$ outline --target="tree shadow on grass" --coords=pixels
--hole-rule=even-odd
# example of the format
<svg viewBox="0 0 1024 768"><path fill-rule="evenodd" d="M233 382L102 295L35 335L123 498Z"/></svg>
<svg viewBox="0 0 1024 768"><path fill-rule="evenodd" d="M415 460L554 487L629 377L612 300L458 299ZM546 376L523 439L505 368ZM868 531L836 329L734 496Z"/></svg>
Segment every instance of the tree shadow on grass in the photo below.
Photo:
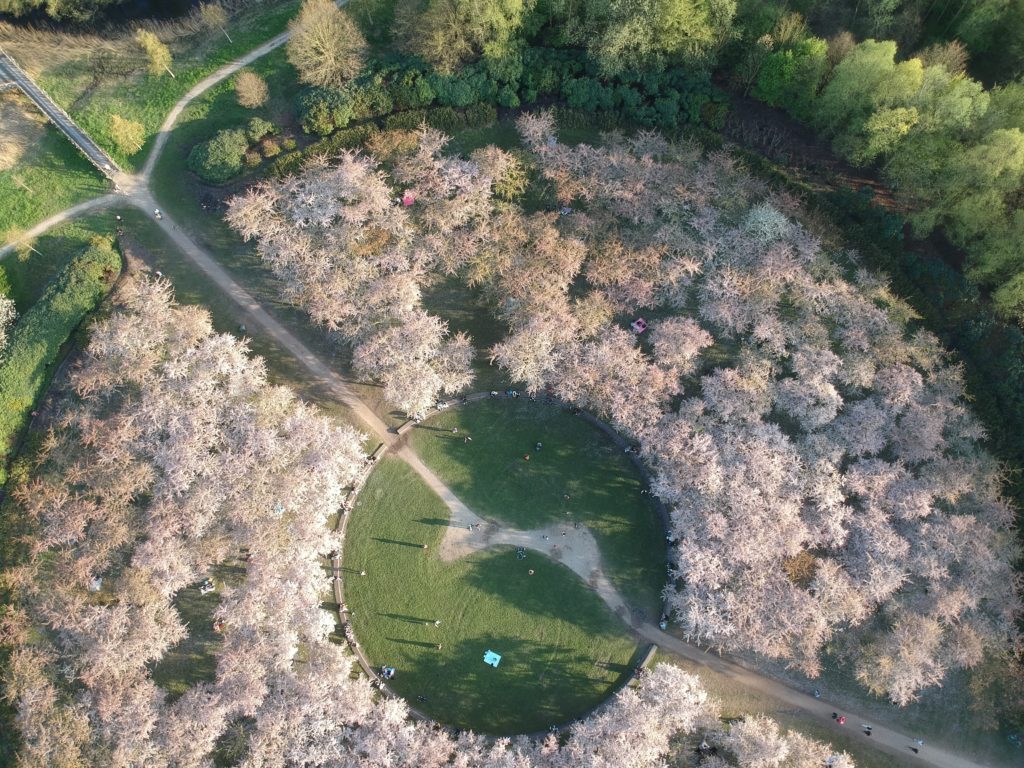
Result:
<svg viewBox="0 0 1024 768"><path fill-rule="evenodd" d="M436 650L436 643L432 643L420 641L416 641L390 637L388 637L387 640L398 644L407 645L428 649L432 649Z"/></svg>
<svg viewBox="0 0 1024 768"><path fill-rule="evenodd" d="M430 525L452 527L467 527L463 524L456 523L447 518L419 518L414 522Z"/></svg>
<svg viewBox="0 0 1024 768"><path fill-rule="evenodd" d="M571 623L583 630L589 637L619 638L627 631L625 625L579 577L567 567L534 550L527 550L525 559L517 560L514 547L499 547L476 556L477 563L464 576L467 584L529 615L543 616Z"/></svg>
<svg viewBox="0 0 1024 768"><path fill-rule="evenodd" d="M497 736L539 731L577 719L599 704L621 684L632 669L627 665L608 664L594 660L572 648L495 633L445 646L440 652L432 645L429 652L419 654L410 669L401 668L391 687L431 717L443 723ZM497 669L485 663L483 656L490 649L503 657ZM427 696L427 702L416 702L416 696Z"/></svg>
<svg viewBox="0 0 1024 768"><path fill-rule="evenodd" d="M379 537L371 537L376 541L388 544L393 544L416 549L423 549L423 544L419 543Z"/></svg>
<svg viewBox="0 0 1024 768"><path fill-rule="evenodd" d="M420 625L433 623L434 619L430 619L402 614L377 612L377 615L413 624L420 624Z"/></svg>

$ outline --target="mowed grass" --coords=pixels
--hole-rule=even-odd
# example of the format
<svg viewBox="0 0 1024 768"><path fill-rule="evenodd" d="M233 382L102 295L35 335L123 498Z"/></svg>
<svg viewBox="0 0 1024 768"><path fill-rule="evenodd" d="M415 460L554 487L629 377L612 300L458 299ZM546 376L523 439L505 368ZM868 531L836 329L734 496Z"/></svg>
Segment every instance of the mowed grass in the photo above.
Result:
<svg viewBox="0 0 1024 768"><path fill-rule="evenodd" d="M174 104L195 84L219 67L239 57L283 31L297 9L299 0L287 0L286 2L257 4L233 17L228 24L231 42L218 29L200 32L172 46L174 78L166 74L154 75L143 72L124 78L110 78L95 84L86 56L44 72L37 80L56 102L66 109L81 127L128 170L136 170L148 154L156 131ZM113 114L141 123L145 130L145 143L139 151L128 154L116 146L110 134L110 121ZM130 51L136 50L130 41L121 46Z"/></svg>
<svg viewBox="0 0 1024 768"><path fill-rule="evenodd" d="M110 191L108 183L63 135L48 123L41 138L30 147L11 169L0 172L0 245L12 241L19 232L66 208Z"/></svg>
<svg viewBox="0 0 1024 768"><path fill-rule="evenodd" d="M640 494L645 485L635 467L609 438L590 423L555 406L523 399L488 399L449 409L419 425L411 434L412 444L425 463L477 514L518 529L530 529L557 524L586 526L596 537L603 559L605 572L626 600L646 613L648 618L657 618L666 571L664 530L649 498Z"/></svg>
<svg viewBox="0 0 1024 768"><path fill-rule="evenodd" d="M525 560L517 560L513 548L498 548L450 562L442 562L436 554L449 523L449 511L440 499L400 459L383 458L359 496L347 530L344 565L346 598L356 635L372 664L395 666L394 689L431 717L454 726L497 735L542 730L578 717L603 700L630 672L637 649L625 626L569 569L531 551ZM498 669L484 664L483 654L490 649L503 656Z"/></svg>
<svg viewBox="0 0 1024 768"><path fill-rule="evenodd" d="M212 568L209 575L216 587L215 591L202 596L197 584L193 584L179 591L173 601L183 623L187 624L188 636L171 648L151 669L154 682L168 693L171 700L178 698L198 683L215 681L217 659L224 637L213 630L214 612L219 604L224 586L238 586L244 581L245 575L244 565L238 562L228 562Z"/></svg>

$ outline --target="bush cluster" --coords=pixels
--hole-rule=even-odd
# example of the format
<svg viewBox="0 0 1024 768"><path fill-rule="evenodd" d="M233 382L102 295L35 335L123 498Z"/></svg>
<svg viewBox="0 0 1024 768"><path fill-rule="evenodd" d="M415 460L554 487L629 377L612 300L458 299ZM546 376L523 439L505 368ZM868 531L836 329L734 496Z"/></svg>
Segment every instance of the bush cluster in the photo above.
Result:
<svg viewBox="0 0 1024 768"><path fill-rule="evenodd" d="M306 90L299 98L299 107L304 131L324 136L348 126L350 122L432 107L471 108L476 104L512 108L550 98L563 100L569 107L592 113L614 113L635 124L667 130L701 122L719 123L726 97L712 86L706 74L696 73L677 67L659 72L625 72L610 78L600 77L596 64L582 51L545 48L526 48L519 56L497 62L484 60L449 74L439 74L415 59L404 57L370 62L362 74L341 90L316 88Z"/></svg>
<svg viewBox="0 0 1024 768"><path fill-rule="evenodd" d="M189 169L206 181L212 183L223 183L238 175L245 166L257 166L262 159L280 155L280 145L270 137L278 131L273 124L261 117L253 117L245 128L225 129L218 132L212 139L193 146L187 161Z"/></svg>
<svg viewBox="0 0 1024 768"><path fill-rule="evenodd" d="M121 270L121 259L109 240L96 238L85 252L71 260L51 282L39 299L15 324L5 356L0 365L0 401L5 405L0 411L0 484L7 481L7 460L11 450L26 425L31 412L50 380L62 346L87 314L97 306L108 290L114 276Z"/></svg>

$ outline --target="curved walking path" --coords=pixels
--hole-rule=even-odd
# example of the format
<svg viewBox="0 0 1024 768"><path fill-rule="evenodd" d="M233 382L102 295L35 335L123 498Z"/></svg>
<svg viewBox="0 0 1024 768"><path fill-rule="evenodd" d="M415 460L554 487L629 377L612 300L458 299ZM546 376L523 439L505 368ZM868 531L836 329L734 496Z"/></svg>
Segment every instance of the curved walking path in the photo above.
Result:
<svg viewBox="0 0 1024 768"><path fill-rule="evenodd" d="M345 404L393 453L406 461L449 507L455 520L471 521L489 525L471 511L349 387L342 378L272 316L219 265L213 256L202 248L167 215L155 221L195 266L238 304L253 324L257 325L305 367L314 380L326 387L337 400ZM87 211L98 209L123 200L149 213L158 206L148 187L149 178L172 130L175 120L192 100L245 65L282 45L289 38L286 31L234 61L225 65L197 84L177 103L163 123L140 175L117 174L115 182L123 195L108 194L64 210L31 228L17 241L0 250L1 256L22 241L38 236L51 227ZM803 711L815 719L831 722L831 713L839 709L824 700L816 699L743 665L706 652L647 623L634 628L640 636L690 660ZM857 728L861 722L874 725L870 746L938 768L984 768L981 764L940 747L922 746L916 758L908 753L914 739L845 710L848 728ZM545 531L498 530L493 532L492 542L526 546L543 551L555 537ZM580 534L572 541L574 555L566 561L598 563L600 558L587 554L593 536ZM611 585L593 581L592 576L585 579L615 611L626 607ZM488 535L483 527L478 535Z"/></svg>

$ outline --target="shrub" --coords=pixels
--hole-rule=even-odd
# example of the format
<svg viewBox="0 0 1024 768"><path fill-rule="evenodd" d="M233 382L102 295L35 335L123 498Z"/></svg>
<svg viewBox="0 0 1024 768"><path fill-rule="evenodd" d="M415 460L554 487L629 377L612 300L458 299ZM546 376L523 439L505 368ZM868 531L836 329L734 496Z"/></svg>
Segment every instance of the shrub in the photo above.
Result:
<svg viewBox="0 0 1024 768"><path fill-rule="evenodd" d="M385 128L388 130L413 130L419 127L423 123L427 121L427 110L417 109L396 113L388 116L385 120Z"/></svg>
<svg viewBox="0 0 1024 768"><path fill-rule="evenodd" d="M20 319L14 326L6 356L0 364L0 400L4 407L0 409L0 483L6 482L6 466L18 437L27 424L30 413L51 379L62 346L87 314L95 308L109 289L114 275L120 271L121 259L109 240L96 237L86 251L72 260L50 283L40 298Z"/></svg>
<svg viewBox="0 0 1024 768"><path fill-rule="evenodd" d="M390 161L400 155L412 152L418 146L418 138L415 130L387 130L367 137L366 148L370 154L383 161Z"/></svg>
<svg viewBox="0 0 1024 768"><path fill-rule="evenodd" d="M280 178L296 172L300 169L305 158L304 153L300 151L293 151L278 157L273 163L270 168L271 174Z"/></svg>
<svg viewBox="0 0 1024 768"><path fill-rule="evenodd" d="M395 76L390 85L390 89L395 108L403 110L421 108L429 106L435 101L437 95L425 73L415 69L405 69Z"/></svg>
<svg viewBox="0 0 1024 768"><path fill-rule="evenodd" d="M259 145L259 150L264 158L271 158L280 154L281 148L275 140L269 137L262 139Z"/></svg>
<svg viewBox="0 0 1024 768"><path fill-rule="evenodd" d="M428 116L428 123L433 127L446 133L452 134L466 127L466 121L464 113L450 107L445 106L436 108L429 111Z"/></svg>
<svg viewBox="0 0 1024 768"><path fill-rule="evenodd" d="M222 183L241 172L243 158L249 147L249 142L244 131L237 129L220 131L213 139L194 146L188 157L188 167L203 179L213 183Z"/></svg>
<svg viewBox="0 0 1024 768"><path fill-rule="evenodd" d="M246 129L246 136L251 143L257 143L266 136L277 132L274 125L265 119L258 117L253 117L249 122Z"/></svg>
<svg viewBox="0 0 1024 768"><path fill-rule="evenodd" d="M260 152L254 149L249 149L243 156L243 161L246 167L254 167L258 166L262 158Z"/></svg>
<svg viewBox="0 0 1024 768"><path fill-rule="evenodd" d="M239 73L234 82L237 100L240 105L246 108L254 109L263 105L269 97L268 87L264 79L252 71L246 70Z"/></svg>
<svg viewBox="0 0 1024 768"><path fill-rule="evenodd" d="M281 140L281 147L285 150L289 151L296 149L297 143L295 139L291 137L287 137Z"/></svg>
<svg viewBox="0 0 1024 768"><path fill-rule="evenodd" d="M271 173L278 177L285 176L300 170L306 158L321 154L332 155L342 150L356 148L362 146L373 136L380 133L379 127L371 123L340 130L328 137L315 142L302 151L295 151L281 156L276 159L271 167Z"/></svg>
<svg viewBox="0 0 1024 768"><path fill-rule="evenodd" d="M464 112L466 127L485 127L494 124L497 120L497 110L493 105L482 103L468 106Z"/></svg>
<svg viewBox="0 0 1024 768"><path fill-rule="evenodd" d="M346 127L354 116L355 106L349 92L324 88L313 88L305 91L299 96L299 107L303 132L325 136L338 129Z"/></svg>

